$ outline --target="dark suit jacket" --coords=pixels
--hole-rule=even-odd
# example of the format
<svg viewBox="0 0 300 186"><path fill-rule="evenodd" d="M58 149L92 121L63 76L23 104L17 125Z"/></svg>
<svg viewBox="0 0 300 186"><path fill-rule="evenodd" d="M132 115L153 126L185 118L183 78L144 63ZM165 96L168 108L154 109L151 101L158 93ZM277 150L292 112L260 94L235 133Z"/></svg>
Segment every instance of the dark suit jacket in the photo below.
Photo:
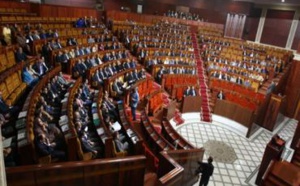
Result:
<svg viewBox="0 0 300 186"><path fill-rule="evenodd" d="M16 62L18 63L22 61L26 61L27 59L27 57L25 53L21 53L17 52L15 54Z"/></svg>
<svg viewBox="0 0 300 186"><path fill-rule="evenodd" d="M0 112L4 114L8 113L9 112L9 108L7 104L4 102L2 98L0 100Z"/></svg>

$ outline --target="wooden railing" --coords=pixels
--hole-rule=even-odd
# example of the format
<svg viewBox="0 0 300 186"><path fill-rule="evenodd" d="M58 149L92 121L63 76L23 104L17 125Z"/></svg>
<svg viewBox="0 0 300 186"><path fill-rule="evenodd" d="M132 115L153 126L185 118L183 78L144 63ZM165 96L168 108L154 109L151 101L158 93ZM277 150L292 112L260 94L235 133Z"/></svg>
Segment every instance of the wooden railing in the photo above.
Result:
<svg viewBox="0 0 300 186"><path fill-rule="evenodd" d="M70 185L74 186L91 185L143 185L144 179L146 156L132 156L124 158L95 160L83 162L74 162L58 163L45 166L37 165L9 168L6 169L7 185L12 186L21 186L19 185L28 186L53 185L61 186Z"/></svg>

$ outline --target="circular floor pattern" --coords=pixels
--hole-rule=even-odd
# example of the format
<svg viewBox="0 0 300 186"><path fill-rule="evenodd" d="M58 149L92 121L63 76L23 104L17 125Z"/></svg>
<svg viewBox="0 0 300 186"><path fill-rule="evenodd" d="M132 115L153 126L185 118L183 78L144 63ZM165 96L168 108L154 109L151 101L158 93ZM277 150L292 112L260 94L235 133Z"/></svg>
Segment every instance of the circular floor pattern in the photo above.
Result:
<svg viewBox="0 0 300 186"><path fill-rule="evenodd" d="M212 156L213 157L215 162L228 163L233 163L237 158L237 156L234 149L230 146L223 142L215 140L209 140L205 142L203 146L205 150L205 152L208 156Z"/></svg>

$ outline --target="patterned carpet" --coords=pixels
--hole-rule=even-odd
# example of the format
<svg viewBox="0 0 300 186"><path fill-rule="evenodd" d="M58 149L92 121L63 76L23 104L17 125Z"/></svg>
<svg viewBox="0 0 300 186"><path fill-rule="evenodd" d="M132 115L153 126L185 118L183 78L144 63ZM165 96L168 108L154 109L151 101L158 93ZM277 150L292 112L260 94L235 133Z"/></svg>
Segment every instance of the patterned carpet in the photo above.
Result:
<svg viewBox="0 0 300 186"><path fill-rule="evenodd" d="M225 143L220 141L213 140L209 140L205 142L203 146L204 146L205 151L206 155L213 157L213 158L215 162L226 163L233 163L237 158L237 156L233 148Z"/></svg>

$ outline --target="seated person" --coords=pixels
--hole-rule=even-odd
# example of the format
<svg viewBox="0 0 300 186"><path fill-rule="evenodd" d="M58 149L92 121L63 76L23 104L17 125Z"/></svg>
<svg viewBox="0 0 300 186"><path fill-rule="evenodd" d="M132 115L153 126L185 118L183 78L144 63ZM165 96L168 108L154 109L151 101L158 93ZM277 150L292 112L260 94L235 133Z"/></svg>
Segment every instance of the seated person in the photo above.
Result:
<svg viewBox="0 0 300 186"><path fill-rule="evenodd" d="M128 150L129 146L128 142L126 141L125 140L125 136L122 136L118 133L120 132L117 132L113 133L113 138L117 149L115 149L119 152L123 152Z"/></svg>
<svg viewBox="0 0 300 186"><path fill-rule="evenodd" d="M22 46L21 48L20 46L15 54L15 58L17 63L24 61L24 62L28 59L27 55L23 52Z"/></svg>
<svg viewBox="0 0 300 186"><path fill-rule="evenodd" d="M49 139L47 138L45 134L39 134L36 141L36 146L40 155L42 156L46 156L51 155L51 158L56 159L56 158L63 161L64 160L66 160L66 155L64 151L58 150L57 146L58 145L54 142L51 143Z"/></svg>
<svg viewBox="0 0 300 186"><path fill-rule="evenodd" d="M87 127L84 127L78 135L79 135L79 138L81 142L82 150L85 152L90 152L94 155L92 156L97 156L98 152L94 145L95 145L95 143L91 141L88 137L87 132Z"/></svg>
<svg viewBox="0 0 300 186"><path fill-rule="evenodd" d="M85 94L86 97L91 98L91 97L94 93L94 92L91 88L90 90L89 83L88 79L87 78L82 86L82 93Z"/></svg>
<svg viewBox="0 0 300 186"><path fill-rule="evenodd" d="M59 74L57 77L58 82L64 86L64 87L68 87L73 83L68 81L67 81L63 75L62 71L61 73L60 71Z"/></svg>
<svg viewBox="0 0 300 186"><path fill-rule="evenodd" d="M123 83L118 79L116 79L113 84L112 86L112 90L116 92L118 96L122 96L124 92Z"/></svg>
<svg viewBox="0 0 300 186"><path fill-rule="evenodd" d="M46 136L49 140L52 144L52 142L56 142L57 145L61 145L61 141L60 141L62 136L61 133L61 131L57 128L55 124L48 124L46 120L45 122L45 118L43 118L43 114L41 112L37 112L36 114L35 112L34 128L35 134L38 135L42 134L46 135Z"/></svg>
<svg viewBox="0 0 300 186"><path fill-rule="evenodd" d="M24 81L28 86L32 88L33 87L37 84L38 80L38 78L36 78L32 75L31 74L29 71L28 66L27 66L23 69L22 74L23 83Z"/></svg>
<svg viewBox="0 0 300 186"><path fill-rule="evenodd" d="M93 86L97 85L101 85L102 87L104 84L104 83L103 79L100 78L99 73L99 69L97 69L92 78L93 82Z"/></svg>
<svg viewBox="0 0 300 186"><path fill-rule="evenodd" d="M5 167L11 167L16 166L15 158L13 152L12 148L10 147L6 147L4 148L3 146L3 152ZM6 138L2 137L2 141L6 140L4 139Z"/></svg>
<svg viewBox="0 0 300 186"><path fill-rule="evenodd" d="M0 91L0 113L4 115L5 118L9 118L10 116L14 114L18 111L18 107L16 106L8 106L3 99L2 91Z"/></svg>
<svg viewBox="0 0 300 186"><path fill-rule="evenodd" d="M33 66L33 68L37 73L39 76L40 77L44 75L49 70L46 64L45 65L44 57L41 56L38 60Z"/></svg>

